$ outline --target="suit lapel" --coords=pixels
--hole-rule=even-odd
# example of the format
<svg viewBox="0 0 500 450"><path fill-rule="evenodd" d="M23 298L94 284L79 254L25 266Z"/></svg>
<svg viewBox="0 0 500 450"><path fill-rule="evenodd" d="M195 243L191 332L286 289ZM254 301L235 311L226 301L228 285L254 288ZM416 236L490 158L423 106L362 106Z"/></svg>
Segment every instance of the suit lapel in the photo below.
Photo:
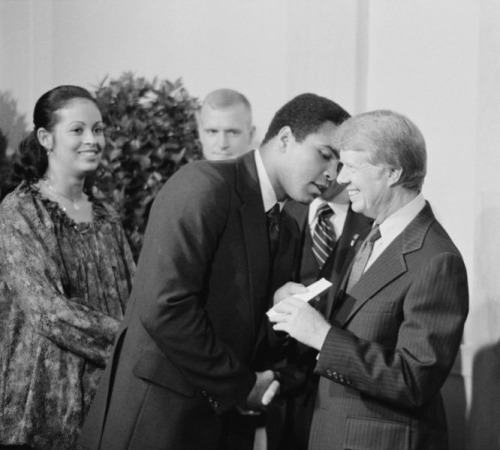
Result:
<svg viewBox="0 0 500 450"><path fill-rule="evenodd" d="M343 327L358 310L378 292L388 284L407 271L406 259L406 255L421 248L428 229L435 219L429 204L427 203L425 207L403 231L383 252L362 276L349 294L345 294L345 297L334 318ZM341 283L344 285L347 278L345 272Z"/></svg>
<svg viewBox="0 0 500 450"><path fill-rule="evenodd" d="M248 263L248 275L250 290L249 296L252 300L251 303L253 311L254 329L257 333L260 324L260 319L267 305L263 300L260 305L256 299L267 299L268 275L270 271L270 263L268 247L268 239L266 219L260 187L253 152L249 152L237 160L237 167L236 190L240 196L241 200L240 214Z"/></svg>

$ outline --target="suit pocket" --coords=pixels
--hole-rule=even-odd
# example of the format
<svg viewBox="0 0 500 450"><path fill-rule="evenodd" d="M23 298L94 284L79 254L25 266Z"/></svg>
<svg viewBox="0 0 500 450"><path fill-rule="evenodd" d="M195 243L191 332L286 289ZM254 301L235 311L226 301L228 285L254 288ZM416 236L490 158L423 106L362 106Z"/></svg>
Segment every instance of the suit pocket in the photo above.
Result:
<svg viewBox="0 0 500 450"><path fill-rule="evenodd" d="M346 431L344 447L347 450L381 450L396 449L401 450L409 448L410 436L410 430L409 426L403 423L388 421L377 420L366 418L358 418L348 417Z"/></svg>
<svg viewBox="0 0 500 450"><path fill-rule="evenodd" d="M181 372L168 358L161 354L149 350L143 352L133 369L133 375L145 381L168 389L186 397L193 397L197 391Z"/></svg>

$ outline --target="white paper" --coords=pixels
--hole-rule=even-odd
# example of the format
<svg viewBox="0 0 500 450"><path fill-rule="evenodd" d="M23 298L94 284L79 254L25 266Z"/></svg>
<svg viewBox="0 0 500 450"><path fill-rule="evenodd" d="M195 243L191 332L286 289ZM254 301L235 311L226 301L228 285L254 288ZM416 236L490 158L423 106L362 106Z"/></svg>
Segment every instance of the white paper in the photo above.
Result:
<svg viewBox="0 0 500 450"><path fill-rule="evenodd" d="M300 294L296 294L292 296L306 302L308 302L322 293L328 289L331 285L333 284L324 278L321 279L312 284L307 287L307 292ZM274 307L267 312L269 318L279 313L274 312Z"/></svg>

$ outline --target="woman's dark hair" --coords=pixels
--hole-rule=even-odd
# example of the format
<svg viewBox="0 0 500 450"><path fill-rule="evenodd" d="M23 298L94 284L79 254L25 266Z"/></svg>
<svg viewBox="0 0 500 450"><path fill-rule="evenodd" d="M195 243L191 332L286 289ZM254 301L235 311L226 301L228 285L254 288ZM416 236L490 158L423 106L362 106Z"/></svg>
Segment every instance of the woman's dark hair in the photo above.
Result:
<svg viewBox="0 0 500 450"><path fill-rule="evenodd" d="M34 128L19 145L20 155L20 162L16 165L15 170L16 178L22 180L29 182L36 182L43 176L47 169L48 165L48 159L47 150L39 142L37 135L38 129L43 128L50 132L59 121L57 111L65 107L68 102L77 98L82 98L90 100L99 108L97 102L87 90L79 86L67 85L62 85L51 90L42 95L38 100L34 108L33 119Z"/></svg>

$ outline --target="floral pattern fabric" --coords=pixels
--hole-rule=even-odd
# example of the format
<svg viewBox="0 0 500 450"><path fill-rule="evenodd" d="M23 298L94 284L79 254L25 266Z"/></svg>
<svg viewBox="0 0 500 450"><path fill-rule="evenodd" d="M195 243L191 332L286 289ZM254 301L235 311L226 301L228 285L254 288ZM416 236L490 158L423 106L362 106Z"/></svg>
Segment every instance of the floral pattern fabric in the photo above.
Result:
<svg viewBox="0 0 500 450"><path fill-rule="evenodd" d="M93 220L89 223L75 223L57 203L45 198L34 185L23 183L0 203L0 444L27 444L36 449L76 449L76 441L124 313L135 268L132 256L118 215L105 203L93 198Z"/></svg>

